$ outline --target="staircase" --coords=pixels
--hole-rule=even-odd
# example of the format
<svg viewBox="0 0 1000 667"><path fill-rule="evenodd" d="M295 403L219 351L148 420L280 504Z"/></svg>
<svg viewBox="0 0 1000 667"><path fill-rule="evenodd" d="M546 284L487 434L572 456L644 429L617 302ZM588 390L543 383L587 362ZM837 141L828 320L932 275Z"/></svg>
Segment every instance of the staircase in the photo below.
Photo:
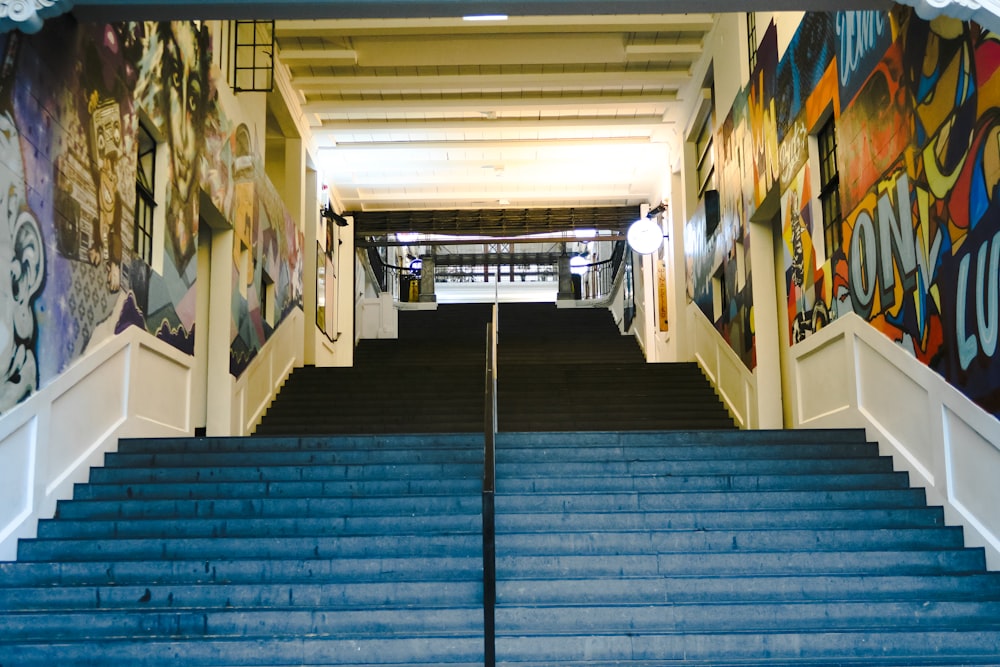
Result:
<svg viewBox="0 0 1000 667"><path fill-rule="evenodd" d="M945 527L943 514L858 431L737 432L704 376L692 365L645 365L631 338L621 337L607 312L563 310L538 304L501 306L496 511L496 662L509 667L645 665L751 666L882 665L1000 665L1000 574L986 572L983 550L963 548L961 530ZM483 664L482 396L487 306L440 306L437 311L401 311L399 341L362 341L352 369L297 369L253 437L125 440L40 530L37 539L21 541L17 563L0 563L0 667L67 665L319 665L453 667Z"/></svg>
<svg viewBox="0 0 1000 667"><path fill-rule="evenodd" d="M734 422L697 364L647 364L633 336L622 336L609 310L561 308L549 303L501 304L499 316L498 375L498 410L500 431L561 431L690 429L734 429Z"/></svg>
<svg viewBox="0 0 1000 667"><path fill-rule="evenodd" d="M432 436L125 440L102 468L92 470L90 484L77 486L74 500L58 504L58 519L40 522L38 539L20 541L18 562L0 564L0 660L2 667L90 665L449 665L461 667L483 664L481 469L481 440L462 435Z"/></svg>
<svg viewBox="0 0 1000 667"><path fill-rule="evenodd" d="M510 666L606 665L1000 665L1000 574L986 572L983 551L962 548L962 530L944 527L942 508L927 508L922 490L908 488L908 482L860 431L706 432L510 433L498 435L496 508L497 592L497 663Z"/></svg>
<svg viewBox="0 0 1000 667"><path fill-rule="evenodd" d="M435 310L399 311L399 340L361 340L355 351L354 366L349 368L298 367L290 376L256 430L256 435L345 434L370 433L430 433L445 432L482 433L486 328L491 312L491 306L479 304L444 305Z"/></svg>

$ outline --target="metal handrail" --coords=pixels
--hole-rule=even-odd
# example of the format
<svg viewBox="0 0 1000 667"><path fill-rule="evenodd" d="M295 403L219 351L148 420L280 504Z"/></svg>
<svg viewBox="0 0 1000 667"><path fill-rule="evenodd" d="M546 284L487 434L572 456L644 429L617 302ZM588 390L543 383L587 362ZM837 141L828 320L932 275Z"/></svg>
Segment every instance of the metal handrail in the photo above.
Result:
<svg viewBox="0 0 1000 667"><path fill-rule="evenodd" d="M484 621L484 657L485 667L495 667L495 625L496 579L495 514L495 445L497 429L497 356L498 306L496 302L492 306L491 320L487 325L487 344L484 400L484 464L482 494L483 538L483 599Z"/></svg>

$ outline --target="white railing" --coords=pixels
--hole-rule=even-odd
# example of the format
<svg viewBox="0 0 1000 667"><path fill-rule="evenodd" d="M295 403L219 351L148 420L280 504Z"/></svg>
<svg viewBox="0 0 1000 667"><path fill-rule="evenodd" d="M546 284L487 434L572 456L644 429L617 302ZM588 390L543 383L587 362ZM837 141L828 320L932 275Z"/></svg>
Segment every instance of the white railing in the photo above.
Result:
<svg viewBox="0 0 1000 667"><path fill-rule="evenodd" d="M296 309L285 318L241 375L233 382L234 410L234 421L232 435L250 435L283 383L295 367L303 365L304 315L302 310Z"/></svg>
<svg viewBox="0 0 1000 667"><path fill-rule="evenodd" d="M139 435L166 436L188 435L191 431L192 358L134 326L108 340L0 419L0 559L14 559L17 539L35 535L38 519L54 515L56 500L71 497L73 484L86 481L90 466L101 465L104 453L114 451L119 438Z"/></svg>
<svg viewBox="0 0 1000 667"><path fill-rule="evenodd" d="M964 526L967 545L985 547L990 568L1000 570L1000 458L1000 421L973 403L937 374L854 314L844 316L792 348L791 357L793 425L797 428L864 427L870 439L877 440L883 453L892 455L896 469L910 472L912 485L926 487L929 504L944 506L948 524Z"/></svg>
<svg viewBox="0 0 1000 667"><path fill-rule="evenodd" d="M116 451L119 438L186 436L193 434L192 410L195 387L194 359L138 328L134 326L105 341L46 386L0 417L0 561L16 558L16 540L35 536L38 519L54 516L57 500L72 497L73 484L87 481L90 467L102 465L104 453ZM302 357L303 313L298 309L288 316L240 377L233 381L233 435L250 433L280 385Z"/></svg>
<svg viewBox="0 0 1000 667"><path fill-rule="evenodd" d="M1000 569L1000 449L1000 421L973 403L945 380L854 314L847 314L789 349L788 375L785 379L792 428L865 428L868 438L879 443L881 454L893 456L894 469L909 472L912 486L925 487L929 504L944 506L947 523L964 527L966 545L984 548L990 569ZM741 428L758 428L757 380L695 305L689 305L690 334L696 360L707 374Z"/></svg>
<svg viewBox="0 0 1000 667"><path fill-rule="evenodd" d="M688 306L691 346L695 359L715 386L718 393L738 425L742 429L758 428L758 418L756 380L752 372L748 370L741 359L729 346L714 327L695 304L689 302Z"/></svg>

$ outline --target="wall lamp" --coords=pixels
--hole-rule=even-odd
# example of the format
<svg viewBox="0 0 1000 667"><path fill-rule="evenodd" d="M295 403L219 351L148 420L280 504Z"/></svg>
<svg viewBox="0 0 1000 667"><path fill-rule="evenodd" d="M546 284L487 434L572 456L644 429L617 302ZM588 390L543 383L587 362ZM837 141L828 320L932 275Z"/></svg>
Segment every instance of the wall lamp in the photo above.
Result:
<svg viewBox="0 0 1000 667"><path fill-rule="evenodd" d="M328 202L325 207L320 207L320 215L328 221L334 222L337 226L344 227L349 225L347 219L334 212L332 205Z"/></svg>
<svg viewBox="0 0 1000 667"><path fill-rule="evenodd" d="M643 254L650 254L659 249L666 237L660 225L651 219L666 210L666 204L662 203L655 208L646 210L648 205L642 205L640 212L640 218L630 225L626 235L629 246L636 252Z"/></svg>

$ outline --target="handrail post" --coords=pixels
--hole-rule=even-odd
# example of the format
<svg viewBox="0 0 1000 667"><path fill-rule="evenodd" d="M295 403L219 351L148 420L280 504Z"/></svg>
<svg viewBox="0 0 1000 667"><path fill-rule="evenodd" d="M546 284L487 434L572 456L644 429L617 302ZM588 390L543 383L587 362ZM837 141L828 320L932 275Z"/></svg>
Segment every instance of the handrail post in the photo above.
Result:
<svg viewBox="0 0 1000 667"><path fill-rule="evenodd" d="M485 667L495 667L496 550L495 543L495 444L497 428L497 334L498 305L494 303L490 321L487 326L486 378L484 416L484 465L482 495L483 537L483 600L484 622L484 659Z"/></svg>

